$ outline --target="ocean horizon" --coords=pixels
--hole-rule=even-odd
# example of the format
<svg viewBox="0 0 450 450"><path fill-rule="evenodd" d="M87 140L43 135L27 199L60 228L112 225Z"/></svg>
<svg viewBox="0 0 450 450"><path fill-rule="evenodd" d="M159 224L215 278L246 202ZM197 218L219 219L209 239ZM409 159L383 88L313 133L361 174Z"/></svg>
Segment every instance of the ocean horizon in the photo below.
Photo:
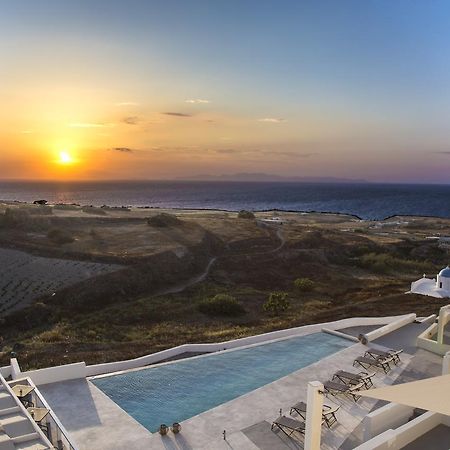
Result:
<svg viewBox="0 0 450 450"><path fill-rule="evenodd" d="M432 216L446 218L450 218L450 185L398 184L356 183L245 182L217 181L113 181L91 182L84 181L72 182L31 182L3 181L0 185L0 200L7 201L29 202L44 199L51 203L72 203L99 206L103 205L183 209L214 209L232 211L244 209L255 211L276 210L307 212L325 212L351 214L363 219L381 220L394 215Z"/></svg>

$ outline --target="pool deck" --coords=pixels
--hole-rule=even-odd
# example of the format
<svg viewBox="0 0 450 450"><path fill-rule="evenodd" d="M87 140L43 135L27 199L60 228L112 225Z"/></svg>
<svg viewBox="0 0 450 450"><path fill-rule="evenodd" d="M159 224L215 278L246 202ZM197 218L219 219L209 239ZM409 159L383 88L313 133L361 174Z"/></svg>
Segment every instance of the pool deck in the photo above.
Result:
<svg viewBox="0 0 450 450"><path fill-rule="evenodd" d="M137 450L148 450L152 444L152 434L125 412L90 382L85 379L79 379L44 385L38 388L41 392L69 433L80 450L106 449L119 450L130 448Z"/></svg>
<svg viewBox="0 0 450 450"><path fill-rule="evenodd" d="M41 391L81 450L118 450L123 448L166 450L211 450L215 449L270 450L298 449L303 447L303 438L289 438L280 432L271 432L270 424L279 414L280 407L287 416L292 404L301 400L306 401L306 386L309 381L327 381L338 369L353 370L352 363L355 357L363 354L366 347L358 342L349 347L280 379L183 422L181 434L163 436L149 432L121 409L92 383L83 379L40 386ZM402 363L386 375L381 372L375 376L375 386L397 383L401 379L422 378L434 375L428 371L430 364L437 371L440 367L440 358L425 351L417 351L413 342L424 326L420 324L411 324L378 340L375 345L398 348L403 346L410 352L402 354ZM325 398L325 403L342 405L338 413L338 423L330 430L323 426L322 432L322 449L352 448L359 440L359 430L362 419L380 402L363 397L356 404L353 400L341 397L337 399L333 397ZM227 440L223 439L225 429Z"/></svg>

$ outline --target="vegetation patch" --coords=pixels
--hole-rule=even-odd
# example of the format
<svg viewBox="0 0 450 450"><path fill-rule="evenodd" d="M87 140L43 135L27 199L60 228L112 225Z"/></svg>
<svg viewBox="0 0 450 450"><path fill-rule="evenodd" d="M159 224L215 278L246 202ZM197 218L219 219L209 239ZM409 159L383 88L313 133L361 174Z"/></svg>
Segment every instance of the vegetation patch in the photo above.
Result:
<svg viewBox="0 0 450 450"><path fill-rule="evenodd" d="M297 278L294 282L294 286L297 291L303 292L307 292L312 291L315 285L313 281L311 279L307 278Z"/></svg>
<svg viewBox="0 0 450 450"><path fill-rule="evenodd" d="M364 268L369 269L381 274L386 274L400 271L413 272L423 272L430 269L430 263L419 261L400 258L387 253L368 253L361 256L358 261L360 266Z"/></svg>
<svg viewBox="0 0 450 450"><path fill-rule="evenodd" d="M199 311L205 314L213 316L236 316L244 314L245 310L241 303L236 300L233 296L226 294L218 294L213 297L208 299L202 300L198 305Z"/></svg>
<svg viewBox="0 0 450 450"><path fill-rule="evenodd" d="M290 308L290 303L288 297L288 292L271 292L268 299L263 305L263 309L273 315L278 315L283 312L284 312Z"/></svg>
<svg viewBox="0 0 450 450"><path fill-rule="evenodd" d="M0 227L1 229L17 231L19 230L28 231L40 231L48 229L49 219L48 217L40 217L48 214L35 214L32 216L29 211L21 208L7 208L2 216L0 214ZM29 208L30 212L33 208Z"/></svg>
<svg viewBox="0 0 450 450"><path fill-rule="evenodd" d="M178 226L182 224L182 221L179 219L174 215L166 213L162 213L151 217L147 219L148 226L163 228L165 227Z"/></svg>
<svg viewBox="0 0 450 450"><path fill-rule="evenodd" d="M255 214L250 211L244 210L240 210L238 214L238 218L245 219L255 219Z"/></svg>

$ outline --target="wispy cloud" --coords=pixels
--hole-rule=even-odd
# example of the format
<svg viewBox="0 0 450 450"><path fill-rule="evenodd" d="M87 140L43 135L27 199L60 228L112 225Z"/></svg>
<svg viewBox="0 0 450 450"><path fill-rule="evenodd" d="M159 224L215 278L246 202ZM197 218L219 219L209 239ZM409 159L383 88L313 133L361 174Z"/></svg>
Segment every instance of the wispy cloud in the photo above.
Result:
<svg viewBox="0 0 450 450"><path fill-rule="evenodd" d="M268 150L260 150L259 152L264 155L271 156L283 156L287 158L311 158L311 156L315 156L319 154L315 152L302 152L290 151Z"/></svg>
<svg viewBox="0 0 450 450"><path fill-rule="evenodd" d="M217 152L215 153L226 154L231 154L242 153L242 151L235 149L229 148L225 148L227 149L220 149L214 150Z"/></svg>
<svg viewBox="0 0 450 450"><path fill-rule="evenodd" d="M32 130L24 130L19 133L24 134L31 134L35 132Z"/></svg>
<svg viewBox="0 0 450 450"><path fill-rule="evenodd" d="M72 128L106 128L114 126L112 125L114 124L98 123L69 123L68 126Z"/></svg>
<svg viewBox="0 0 450 450"><path fill-rule="evenodd" d="M269 149L251 148L236 149L232 148L225 148L221 149L216 149L214 153L229 155L240 154L240 155L256 157L257 156L266 156L270 157L273 156L278 158L282 157L291 159L302 158L309 158L317 155L319 153L313 152L307 152L285 151L273 150Z"/></svg>
<svg viewBox="0 0 450 450"><path fill-rule="evenodd" d="M450 155L450 151L436 151L433 153L437 154Z"/></svg>
<svg viewBox="0 0 450 450"><path fill-rule="evenodd" d="M205 104L212 103L208 100L204 99L189 99L184 101L187 103L194 104Z"/></svg>
<svg viewBox="0 0 450 450"><path fill-rule="evenodd" d="M113 151L124 153L133 153L134 151L135 150L127 147L113 147L106 150Z"/></svg>
<svg viewBox="0 0 450 450"><path fill-rule="evenodd" d="M271 123L280 123L285 121L285 119L281 118L262 118L257 120L260 122Z"/></svg>
<svg viewBox="0 0 450 450"><path fill-rule="evenodd" d="M193 115L184 113L176 112L163 112L162 114L171 116L182 117L193 117L191 116Z"/></svg>
<svg viewBox="0 0 450 450"><path fill-rule="evenodd" d="M139 103L129 101L127 102L121 102L115 103L115 106L120 106L118 107L125 106L139 106Z"/></svg>
<svg viewBox="0 0 450 450"><path fill-rule="evenodd" d="M129 116L131 117L126 117L121 121L124 123L130 125L135 125L139 123L140 121L139 117L135 116Z"/></svg>

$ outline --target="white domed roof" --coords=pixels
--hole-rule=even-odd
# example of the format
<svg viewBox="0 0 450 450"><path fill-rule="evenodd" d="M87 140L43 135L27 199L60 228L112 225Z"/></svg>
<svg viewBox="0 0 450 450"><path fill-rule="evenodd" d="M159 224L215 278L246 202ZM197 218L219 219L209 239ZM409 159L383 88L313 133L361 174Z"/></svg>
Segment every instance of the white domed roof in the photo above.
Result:
<svg viewBox="0 0 450 450"><path fill-rule="evenodd" d="M439 277L446 278L450 278L450 268L448 265L446 268L442 269L439 273Z"/></svg>

